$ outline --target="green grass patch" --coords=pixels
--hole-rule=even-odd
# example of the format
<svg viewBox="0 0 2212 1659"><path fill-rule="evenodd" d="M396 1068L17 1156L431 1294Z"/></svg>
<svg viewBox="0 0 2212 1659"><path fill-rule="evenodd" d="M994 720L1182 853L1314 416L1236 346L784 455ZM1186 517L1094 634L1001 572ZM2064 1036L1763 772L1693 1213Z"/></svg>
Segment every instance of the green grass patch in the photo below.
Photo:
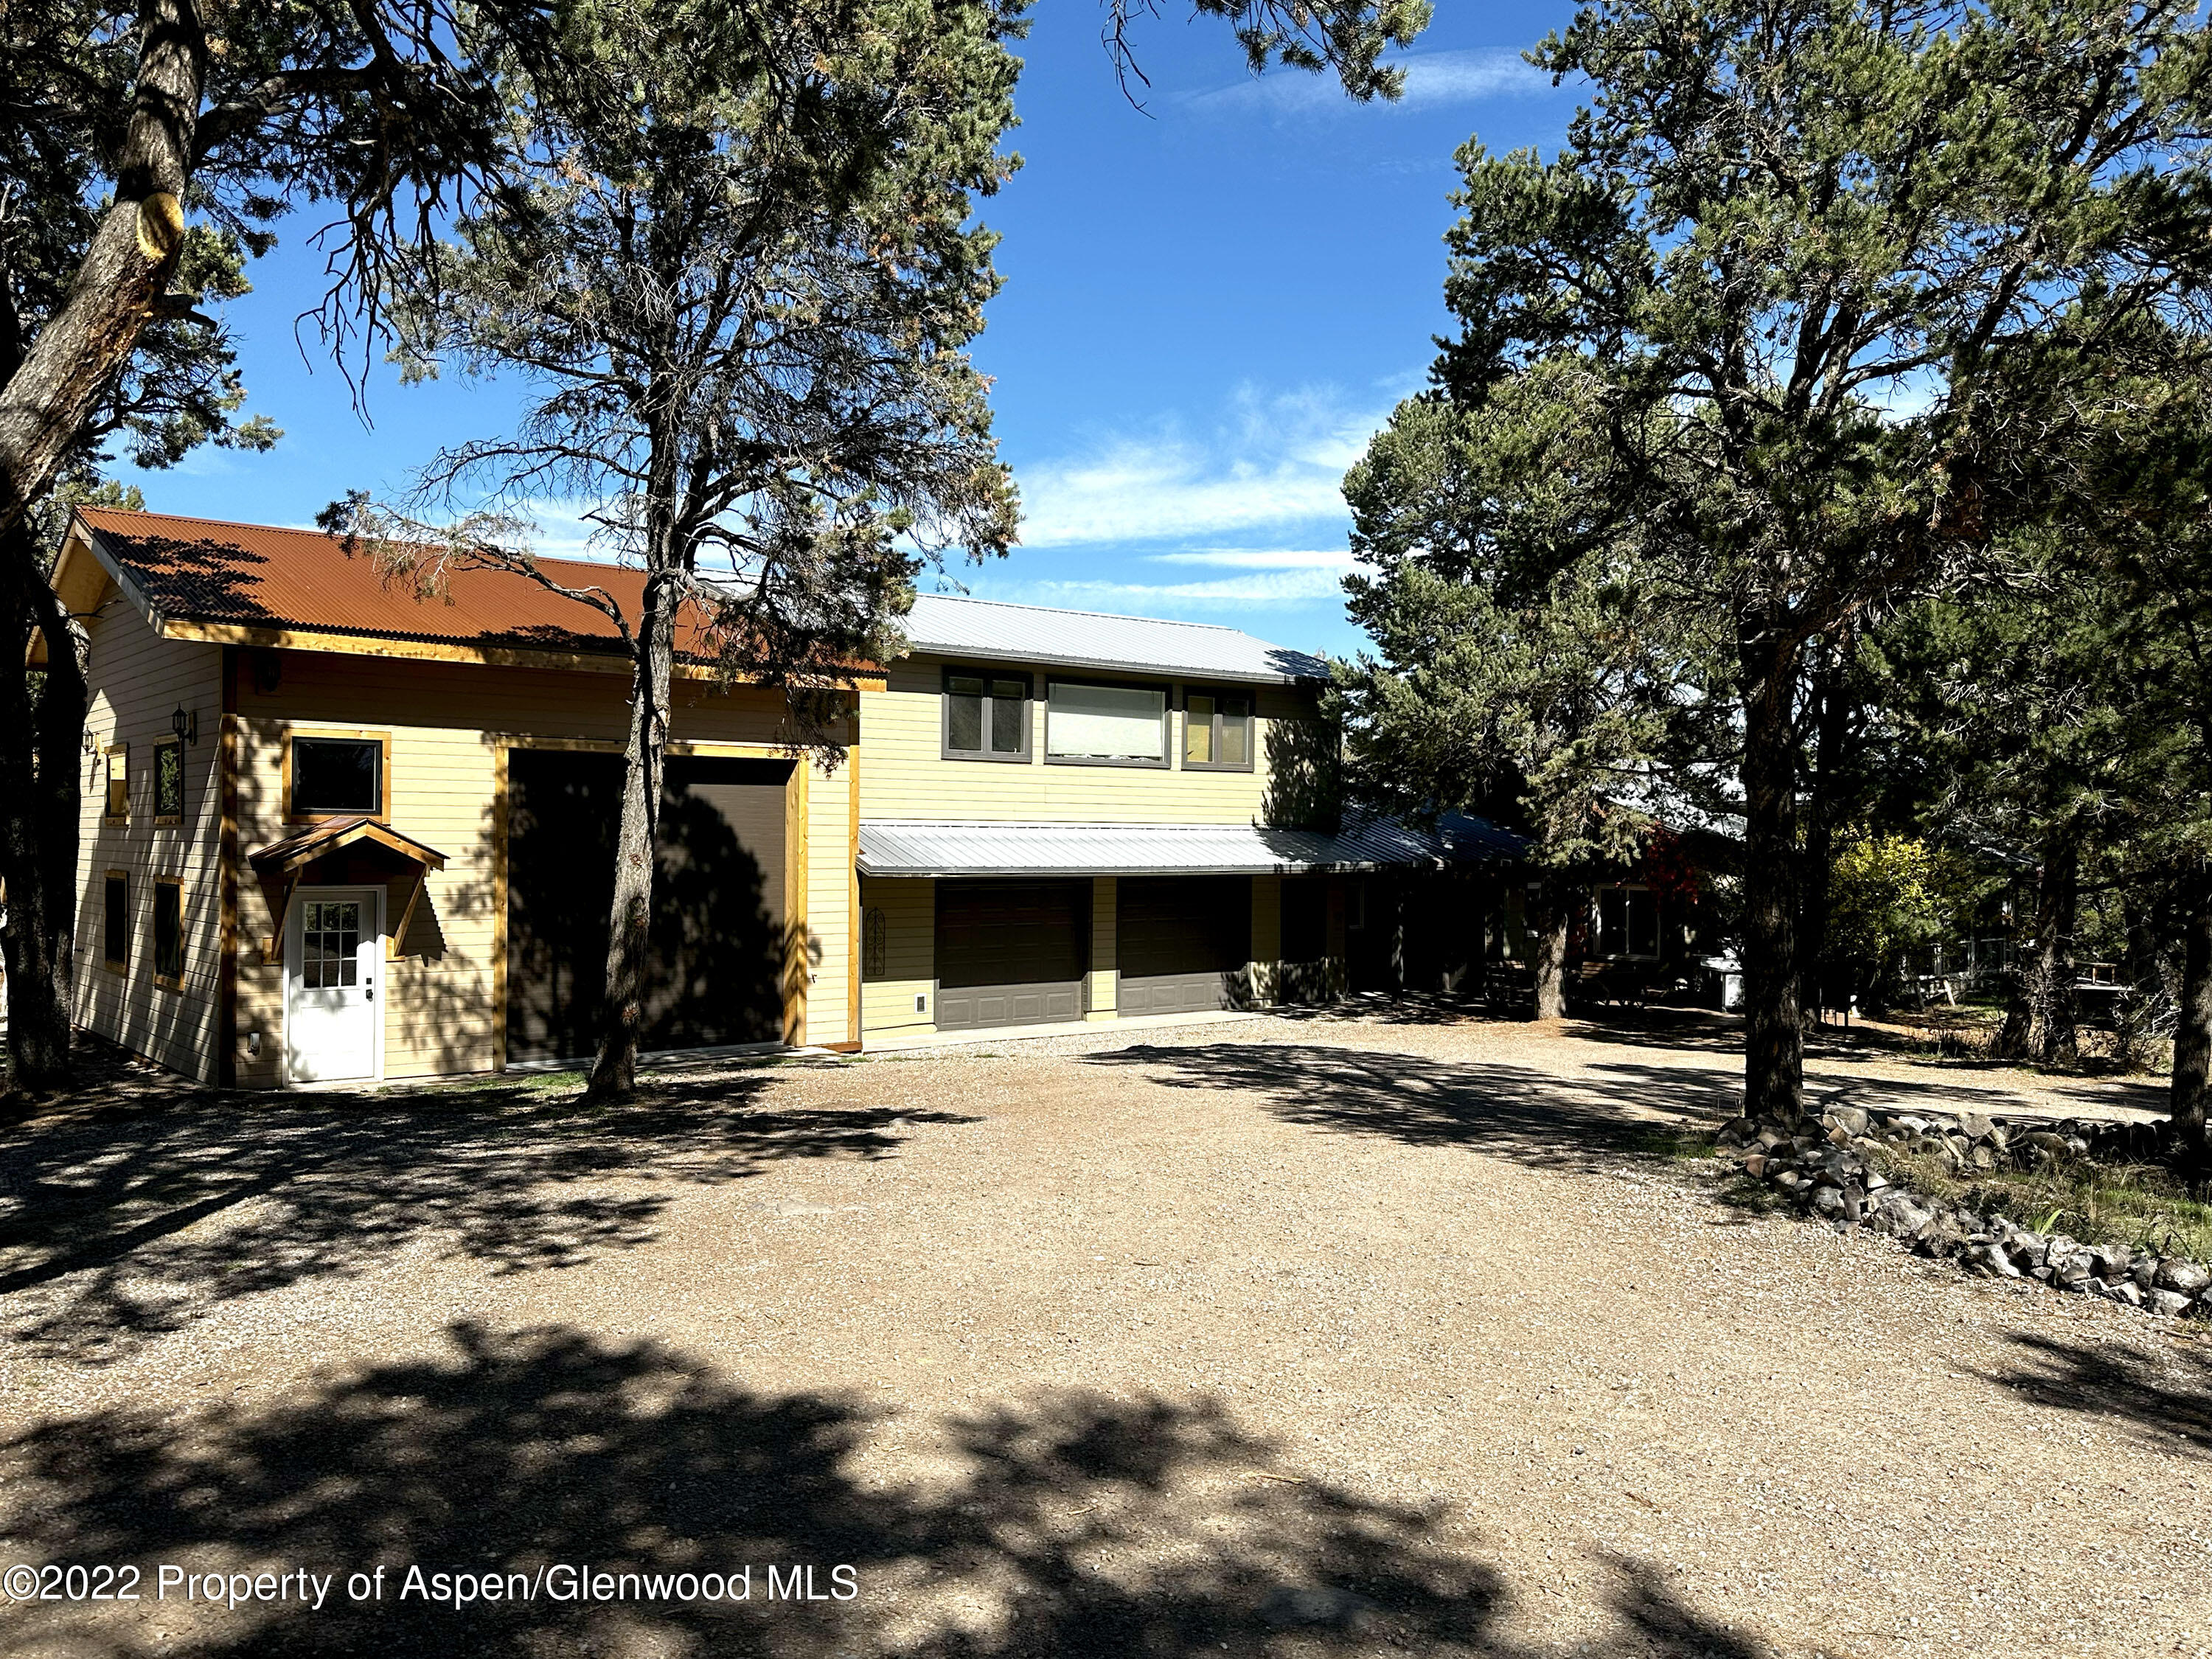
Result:
<svg viewBox="0 0 2212 1659"><path fill-rule="evenodd" d="M1873 1157L1887 1178L1919 1194L1987 1215L2002 1213L2016 1224L2046 1232L2063 1232L2085 1243L2120 1245L2202 1261L2212 1261L2212 1194L2202 1183L2193 1188L2172 1170L2160 1165L2104 1164L2073 1159L2034 1171L2002 1170L1954 1173L1939 1154L1913 1154L1885 1146Z"/></svg>
<svg viewBox="0 0 2212 1659"><path fill-rule="evenodd" d="M1701 1128L1661 1125L1639 1126L1629 1137L1625 1150L1632 1155L1656 1158L1676 1162L1691 1162L1711 1158L1716 1152L1713 1131Z"/></svg>
<svg viewBox="0 0 2212 1659"><path fill-rule="evenodd" d="M1794 1210L1795 1206L1789 1194L1781 1187L1739 1172L1722 1184L1716 1195L1720 1202L1740 1210L1763 1216Z"/></svg>

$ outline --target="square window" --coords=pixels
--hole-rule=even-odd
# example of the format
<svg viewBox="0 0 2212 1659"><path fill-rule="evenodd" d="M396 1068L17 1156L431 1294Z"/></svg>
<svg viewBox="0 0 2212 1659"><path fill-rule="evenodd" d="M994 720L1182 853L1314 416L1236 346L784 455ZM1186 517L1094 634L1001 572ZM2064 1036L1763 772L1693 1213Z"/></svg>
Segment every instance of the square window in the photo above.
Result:
<svg viewBox="0 0 2212 1659"><path fill-rule="evenodd" d="M1183 763L1187 768L1249 770L1253 755L1251 737L1252 699L1248 693L1190 691L1186 693Z"/></svg>
<svg viewBox="0 0 2212 1659"><path fill-rule="evenodd" d="M384 810L383 742L377 738L295 737L289 744L290 816L378 815Z"/></svg>
<svg viewBox="0 0 2212 1659"><path fill-rule="evenodd" d="M154 973L156 984L180 989L184 969L184 946L181 884L178 880L166 878L156 880L153 908Z"/></svg>
<svg viewBox="0 0 2212 1659"><path fill-rule="evenodd" d="M131 930L129 908L129 879L125 872L111 870L104 880L102 927L104 965L119 972L127 968L128 944Z"/></svg>
<svg viewBox="0 0 2212 1659"><path fill-rule="evenodd" d="M154 748L154 774L156 822L160 823L181 823L185 811L185 757L183 742L173 738L157 743Z"/></svg>
<svg viewBox="0 0 2212 1659"><path fill-rule="evenodd" d="M1026 677L995 674L981 670L947 670L944 682L943 754L946 757L1021 762L1028 758L1030 750L1028 711L1031 684Z"/></svg>

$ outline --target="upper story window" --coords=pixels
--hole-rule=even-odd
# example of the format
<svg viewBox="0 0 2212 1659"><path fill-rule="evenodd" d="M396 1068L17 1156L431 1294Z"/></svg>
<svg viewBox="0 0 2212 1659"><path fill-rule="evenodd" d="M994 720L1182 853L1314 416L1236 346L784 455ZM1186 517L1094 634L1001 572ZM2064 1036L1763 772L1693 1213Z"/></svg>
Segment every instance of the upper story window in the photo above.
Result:
<svg viewBox="0 0 2212 1659"><path fill-rule="evenodd" d="M1601 890L1599 895L1598 950L1602 956L1657 957L1660 944L1657 896L1646 887L1614 887Z"/></svg>
<svg viewBox="0 0 2212 1659"><path fill-rule="evenodd" d="M181 739L167 738L155 744L153 751L155 823L181 825L185 811L185 748Z"/></svg>
<svg viewBox="0 0 2212 1659"><path fill-rule="evenodd" d="M943 754L945 757L1026 762L1030 753L1029 711L1030 684L1028 676L988 670L947 668L944 678Z"/></svg>
<svg viewBox="0 0 2212 1659"><path fill-rule="evenodd" d="M288 812L292 817L321 817L351 815L380 816L384 810L387 752L385 740L376 737L297 736L289 738L287 756Z"/></svg>
<svg viewBox="0 0 2212 1659"><path fill-rule="evenodd" d="M103 785L103 815L109 822L124 822L128 817L128 745L114 744L106 750Z"/></svg>
<svg viewBox="0 0 2212 1659"><path fill-rule="evenodd" d="M1069 763L1167 767L1168 763L1168 698L1164 688L1054 681L1048 687L1047 760Z"/></svg>
<svg viewBox="0 0 2212 1659"><path fill-rule="evenodd" d="M1248 692L1189 691L1185 696L1183 763L1186 769L1249 770L1253 769L1253 700Z"/></svg>

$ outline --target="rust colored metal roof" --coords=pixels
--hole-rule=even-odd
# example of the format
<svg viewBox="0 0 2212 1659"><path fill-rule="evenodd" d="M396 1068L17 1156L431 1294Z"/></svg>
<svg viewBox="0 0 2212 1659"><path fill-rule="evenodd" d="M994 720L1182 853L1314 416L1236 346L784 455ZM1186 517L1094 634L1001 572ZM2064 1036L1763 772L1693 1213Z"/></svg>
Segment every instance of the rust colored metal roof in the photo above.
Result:
<svg viewBox="0 0 2212 1659"><path fill-rule="evenodd" d="M353 815L327 820L248 854L249 861L263 874L283 874L333 852L366 842L435 871L445 867L446 856L422 842L365 816Z"/></svg>
<svg viewBox="0 0 2212 1659"><path fill-rule="evenodd" d="M77 516L97 536L102 550L136 582L164 619L448 644L478 649L615 654L622 652L620 635L609 618L592 606L553 593L520 574L490 570L455 571L443 595L419 598L404 580L387 580L366 550L349 553L343 538L328 533L108 508L84 507ZM538 562L549 576L569 587L601 587L634 622L642 608L643 572L618 565L546 558ZM678 653L696 660L711 656L700 615L690 611L678 618Z"/></svg>

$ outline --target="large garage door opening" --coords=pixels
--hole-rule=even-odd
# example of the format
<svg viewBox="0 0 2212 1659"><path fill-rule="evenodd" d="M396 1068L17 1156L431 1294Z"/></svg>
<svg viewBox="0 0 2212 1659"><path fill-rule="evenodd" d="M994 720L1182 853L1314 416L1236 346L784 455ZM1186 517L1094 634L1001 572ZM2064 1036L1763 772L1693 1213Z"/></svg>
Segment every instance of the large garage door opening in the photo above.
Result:
<svg viewBox="0 0 2212 1659"><path fill-rule="evenodd" d="M1030 882L940 880L937 884L936 954L938 984L936 1024L943 1030L1079 1020L1084 1012L1082 980L1088 966L1091 884L1090 881Z"/></svg>
<svg viewBox="0 0 2212 1659"><path fill-rule="evenodd" d="M1119 883L1118 951L1120 981L1117 1007L1122 1017L1205 1011L1243 1006L1248 1001L1251 931L1251 883L1249 876L1125 878Z"/></svg>
<svg viewBox="0 0 2212 1659"><path fill-rule="evenodd" d="M784 801L791 762L672 757L667 763L658 840L643 1047L649 1051L765 1042L782 1037ZM623 761L620 755L515 749L508 755L507 929L507 1053L510 1062L582 1059L593 1053L599 1037Z"/></svg>

